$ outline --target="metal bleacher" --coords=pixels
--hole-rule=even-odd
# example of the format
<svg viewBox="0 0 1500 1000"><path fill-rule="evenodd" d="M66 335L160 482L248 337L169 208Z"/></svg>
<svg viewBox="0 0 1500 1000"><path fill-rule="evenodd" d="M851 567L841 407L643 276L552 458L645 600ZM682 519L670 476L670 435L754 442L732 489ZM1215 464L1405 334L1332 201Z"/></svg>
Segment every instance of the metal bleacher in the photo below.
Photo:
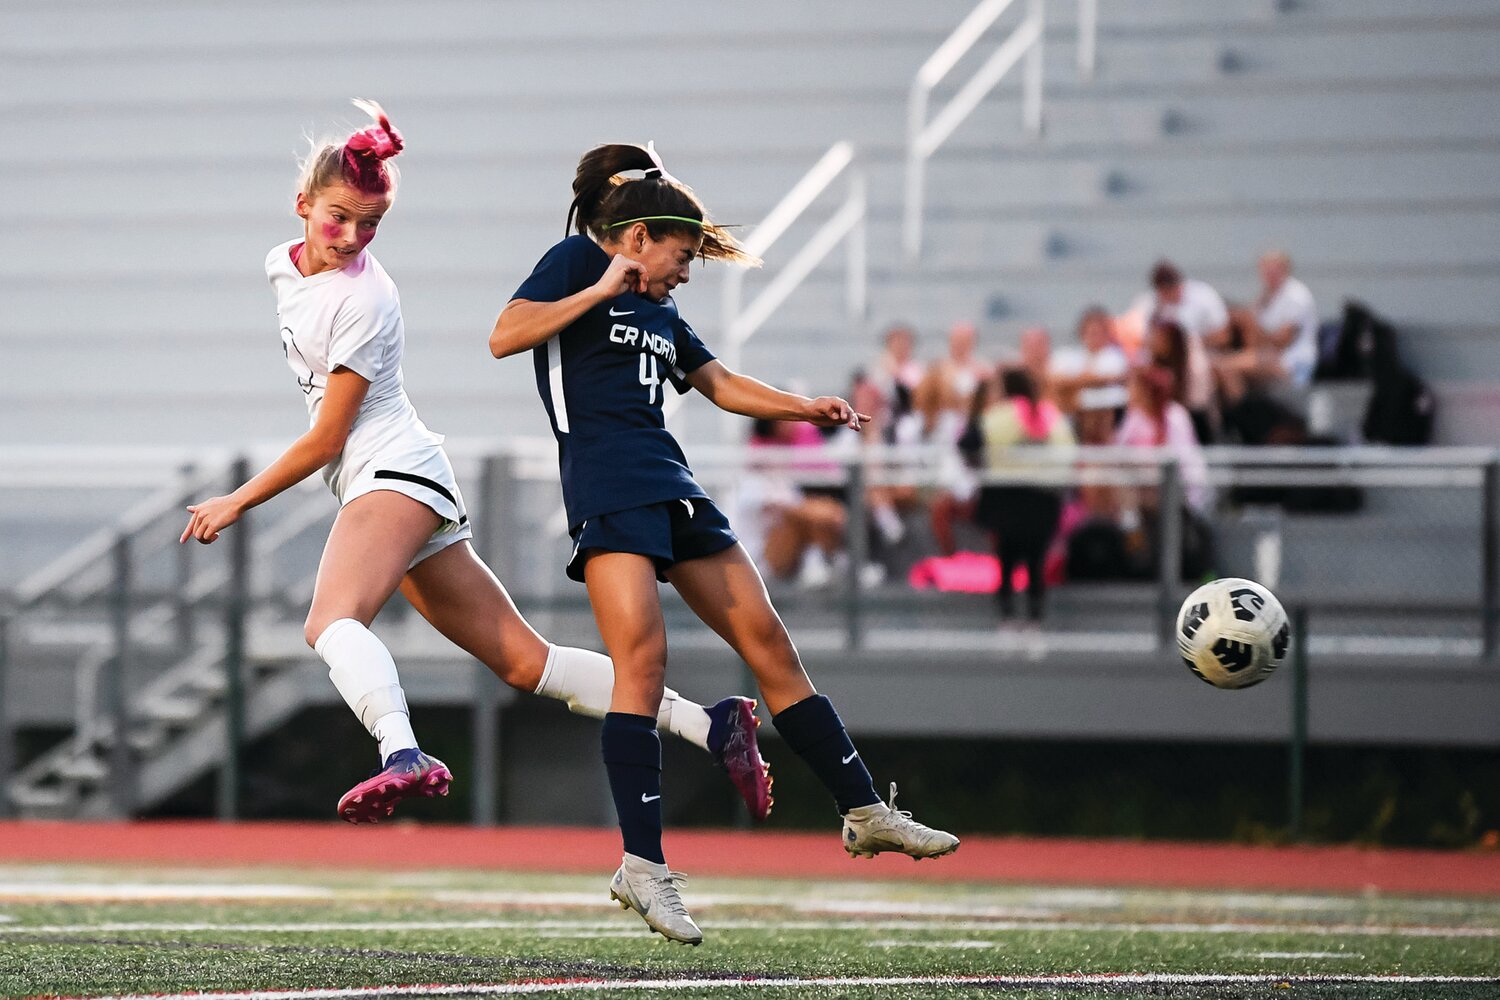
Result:
<svg viewBox="0 0 1500 1000"><path fill-rule="evenodd" d="M769 380L840 392L887 321L913 322L929 356L952 321L978 320L984 354L1004 355L1024 326L1046 324L1065 343L1078 312L1091 301L1122 310L1163 254L1240 300L1255 293L1254 257L1271 246L1288 248L1328 317L1347 295L1363 299L1399 326L1404 355L1438 390L1440 443L1500 445L1500 140L1493 127L1500 14L1492 0L1127 0L1100 0L1097 73L1083 80L1074 58L1076 3L1048 1L1042 137L1021 128L1017 81L1006 79L928 164L925 254L913 265L901 260L903 133L911 77L973 3L637 5L628 19L607 0L361 4L356 23L344 9L274 0L219 6L168 0L59 0L0 8L0 173L0 453L28 455L0 487L0 569L20 580L196 462L214 470L245 445L291 440L306 418L283 362L260 262L269 246L297 235L291 189L304 135L358 123L349 96L380 98L408 139L400 197L374 248L401 287L408 334L407 386L428 424L454 437L496 442L547 435L528 363L490 360L483 343L498 308L561 229L576 157L596 141L655 139L672 171L692 183L719 220L754 225L835 139L851 140L868 184L869 316L861 330L845 323L841 270L825 262L743 349L744 368ZM970 635L933 655L952 702L935 714L943 734L1270 737L1284 725L1278 696L1252 694L1230 715L1205 692L1150 672L1151 651L1126 645L1108 666L1095 653L984 646L985 603L917 599L887 625ZM1384 569L1403 559L1415 568L1405 583L1467 601L1477 577L1477 493L1369 490L1358 518L1287 517L1277 523L1291 579L1395 599ZM1493 740L1495 686L1429 656L1406 674L1389 665L1370 686L1345 662L1331 674L1316 739ZM840 609L804 601L807 655L854 715L878 732L908 734L881 706L913 697L909 649L874 646L852 667L836 639ZM50 681L8 693L12 721L67 727L72 666L98 635L20 648ZM414 637L402 648L420 698L453 703L470 689L451 656ZM707 266L677 298L711 344L720 326L721 267ZM290 606L265 621L264 674L306 659ZM691 447L714 443L725 426L695 400L678 428ZM1233 514L1223 528L1243 571L1260 527ZM1360 389L1329 389L1336 432L1356 427ZM697 653L705 682L735 684L736 663L708 647ZM1063 630L1096 613L1088 591L1059 592ZM585 618L563 607L544 619L579 642L593 634ZM286 709L332 696L314 669ZM131 470L98 456L122 445L153 458ZM1355 566L1342 557L1373 537L1392 542ZM1415 698L1404 721L1372 704ZM793 227L804 233L823 219L816 210Z"/></svg>
<svg viewBox="0 0 1500 1000"><path fill-rule="evenodd" d="M0 442L223 444L293 434L300 424L272 334L260 262L267 247L296 234L289 194L302 131L354 120L349 95L382 97L409 139L403 192L376 249L401 286L411 342L407 383L429 423L454 435L544 433L525 364L489 361L482 340L506 296L560 229L576 155L603 138L653 138L721 219L753 224L834 139L852 139L870 179L871 330L896 317L915 323L931 346L952 320L980 318L988 351L998 355L1024 324L1047 323L1064 339L1084 303L1124 307L1162 253L1238 298L1254 293L1253 257L1268 245L1287 246L1329 316L1352 294L1416 331L1403 345L1421 370L1466 401L1444 410L1439 433L1453 444L1493 441L1460 411L1485 405L1500 263L1500 165L1490 114L1500 83L1487 56L1500 42L1500 16L1486 0L1438 0L1418 7L1393 1L1267 0L1103 2L1097 77L1080 82L1071 54L1073 2L1049 2L1044 138L1023 131L1006 81L931 162L927 254L914 270L898 259L904 104L913 72L969 6L952 1L881 10L774 2L743 9L662 7L662 15L621 26L608 3L369 5L347 51L310 41L326 30L349 31L341 13L280 2L221 6L64 0L0 11L6 145L0 252L8 381ZM835 269L821 271L747 348L746 365L770 377L837 387L872 348L844 330ZM624 114L615 98L642 86L618 64L625 50L638 65L669 66L677 83L647 92ZM707 267L679 299L712 337L719 268Z"/></svg>

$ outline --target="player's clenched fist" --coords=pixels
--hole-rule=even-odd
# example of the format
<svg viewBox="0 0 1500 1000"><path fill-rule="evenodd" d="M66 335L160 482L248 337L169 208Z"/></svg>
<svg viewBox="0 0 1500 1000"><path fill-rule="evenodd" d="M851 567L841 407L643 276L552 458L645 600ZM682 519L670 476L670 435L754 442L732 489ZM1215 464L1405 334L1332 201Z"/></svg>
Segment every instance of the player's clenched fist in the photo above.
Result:
<svg viewBox="0 0 1500 1000"><path fill-rule="evenodd" d="M615 254L603 276L597 282L595 287L606 293L611 298L630 292L643 293L647 290L648 281L645 267L640 262L621 254Z"/></svg>
<svg viewBox="0 0 1500 1000"><path fill-rule="evenodd" d="M231 497L215 497L187 507L191 519L178 542L183 543L191 537L204 544L209 544L217 540L221 531L236 522L244 514L240 504Z"/></svg>
<svg viewBox="0 0 1500 1000"><path fill-rule="evenodd" d="M819 426L833 426L846 425L857 431L861 429L862 424L873 419L870 415L857 413L849 403L840 397L825 396L810 400L806 420Z"/></svg>

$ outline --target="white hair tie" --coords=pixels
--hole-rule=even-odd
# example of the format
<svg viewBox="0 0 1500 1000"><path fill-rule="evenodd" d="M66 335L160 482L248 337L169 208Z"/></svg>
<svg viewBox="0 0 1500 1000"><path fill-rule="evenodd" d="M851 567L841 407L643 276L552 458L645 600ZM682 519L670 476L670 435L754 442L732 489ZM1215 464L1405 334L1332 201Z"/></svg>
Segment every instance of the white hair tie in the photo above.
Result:
<svg viewBox="0 0 1500 1000"><path fill-rule="evenodd" d="M646 171L646 176L658 176L674 184L681 186L681 182L666 170L661 159L654 146L654 139L647 142L646 150L655 167Z"/></svg>

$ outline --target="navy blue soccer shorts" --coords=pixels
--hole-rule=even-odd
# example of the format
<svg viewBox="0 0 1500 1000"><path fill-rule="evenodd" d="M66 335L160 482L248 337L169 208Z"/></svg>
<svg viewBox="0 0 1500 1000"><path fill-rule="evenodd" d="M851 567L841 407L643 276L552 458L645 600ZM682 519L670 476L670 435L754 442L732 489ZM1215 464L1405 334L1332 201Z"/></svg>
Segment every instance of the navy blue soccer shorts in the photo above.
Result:
<svg viewBox="0 0 1500 1000"><path fill-rule="evenodd" d="M584 565L590 550L639 554L650 558L656 566L658 580L665 582L664 572L676 563L712 555L736 544L738 540L727 519L712 501L702 496L661 502L588 518L571 532L575 545L565 571L570 579L584 583Z"/></svg>

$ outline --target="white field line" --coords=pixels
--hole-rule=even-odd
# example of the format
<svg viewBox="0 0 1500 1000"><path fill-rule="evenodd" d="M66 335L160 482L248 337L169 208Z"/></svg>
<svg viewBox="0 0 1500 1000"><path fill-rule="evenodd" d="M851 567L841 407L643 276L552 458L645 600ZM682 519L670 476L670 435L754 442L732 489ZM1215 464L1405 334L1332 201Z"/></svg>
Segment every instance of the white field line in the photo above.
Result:
<svg viewBox="0 0 1500 1000"><path fill-rule="evenodd" d="M769 900L770 904L809 914L856 915L913 915L1028 920L1058 919L1063 916L1058 910L1020 905L955 904L918 901L898 901L871 899L830 899L780 902ZM601 905L601 895L598 891L580 892L520 892L501 890L437 890L423 896L434 901L448 903L522 906L526 905L593 908ZM731 906L767 906L767 897L742 894L693 895L691 902L695 910Z"/></svg>
<svg viewBox="0 0 1500 1000"><path fill-rule="evenodd" d="M608 902L607 894L600 891L437 890L421 893L422 898L445 903L520 906L558 907L595 907ZM752 895L706 894L692 899L694 907L735 906L766 906L766 898Z"/></svg>
<svg viewBox="0 0 1500 1000"><path fill-rule="evenodd" d="M1048 888L1016 892L1013 902L900 902L870 897L767 898L763 895L724 893L693 897L694 906L774 905L804 913L853 915L906 914L978 918L1060 919L1062 910L1123 909L1131 898L1159 899L1174 910L1203 904L1215 911L1236 910L1305 912L1362 910L1381 902L1381 897L1255 894L1210 895L1180 891L1125 894L1118 890ZM324 898L355 899L391 899L414 893L437 902L523 906L593 907L600 904L599 893L591 891L540 891L426 888L426 876L389 881L400 888L368 888L333 885L203 881L189 883L193 870L177 871L174 882L75 882L56 876L69 874L64 870L0 866L0 874L24 877L0 879L0 898L69 900L89 898L126 900L269 899ZM1493 900L1411 899L1399 901L1404 910L1437 913L1500 912ZM46 878L24 878L28 874L43 874Z"/></svg>
<svg viewBox="0 0 1500 1000"><path fill-rule="evenodd" d="M969 950L994 949L1000 946L1000 942L962 939L947 941L914 941L906 938L905 940L879 940L868 942L866 946L870 948L913 948Z"/></svg>
<svg viewBox="0 0 1500 1000"><path fill-rule="evenodd" d="M1037 907L971 904L956 904L897 900L840 900L812 901L792 904L791 908L803 913L824 914L887 916L907 915L1024 920L1060 920L1064 915L1057 910Z"/></svg>
<svg viewBox="0 0 1500 1000"><path fill-rule="evenodd" d="M336 894L334 890L319 886L243 883L234 884L212 883L112 883L0 881L0 899L97 900L123 901L128 900L279 899L332 899Z"/></svg>
<svg viewBox="0 0 1500 1000"><path fill-rule="evenodd" d="M1220 935L1291 934L1327 937L1383 937L1449 939L1500 939L1500 927L1346 924L1295 924L1156 922L984 921L924 921L902 920L860 921L798 921L704 920L704 928L721 931L925 931L1073 933ZM276 923L173 923L127 922L99 924L0 925L0 937L23 935L70 935L94 933L268 933L393 932L471 930L606 930L619 927L618 921L514 920L363 922Z"/></svg>
<svg viewBox="0 0 1500 1000"><path fill-rule="evenodd" d="M1083 984L1144 985L1398 984L1405 985L1474 984L1500 984L1500 978L1459 976L1349 975L1306 976L1195 974L1099 974L896 977L776 977L754 978L530 981L498 984L444 984L331 989L279 990L177 994L117 995L94 1000L197 1000L208 996L214 1000L338 1000L342 998L512 995L579 992L696 990L730 988L753 989L855 987L916 987L971 986L1021 987Z"/></svg>
<svg viewBox="0 0 1500 1000"><path fill-rule="evenodd" d="M1275 951L1264 951L1260 952L1240 953L1241 957L1249 957L1267 960L1322 959L1364 959L1363 955L1358 953L1340 952L1297 952Z"/></svg>
<svg viewBox="0 0 1500 1000"><path fill-rule="evenodd" d="M574 940L642 938L642 932L638 929L622 930L558 930L551 929L539 931L534 935L539 938L553 938Z"/></svg>

